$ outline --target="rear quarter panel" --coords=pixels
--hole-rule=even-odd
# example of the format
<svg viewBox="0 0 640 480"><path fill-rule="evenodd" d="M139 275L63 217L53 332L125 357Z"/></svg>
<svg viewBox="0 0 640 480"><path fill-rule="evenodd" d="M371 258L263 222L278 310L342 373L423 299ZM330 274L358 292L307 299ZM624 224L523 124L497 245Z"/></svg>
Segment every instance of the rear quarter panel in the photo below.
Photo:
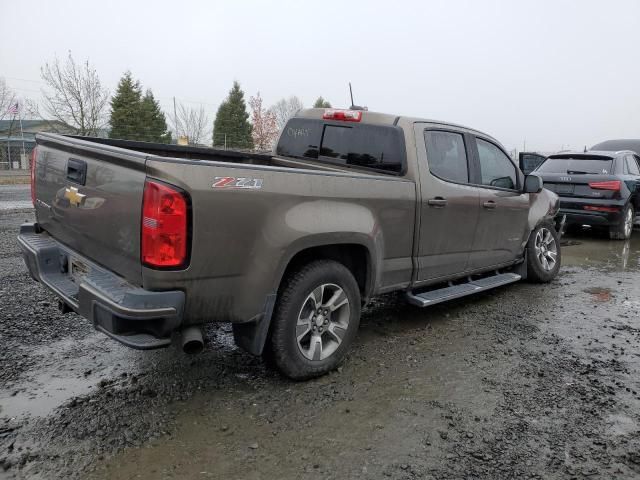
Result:
<svg viewBox="0 0 640 480"><path fill-rule="evenodd" d="M243 322L252 320L263 312L267 295L276 293L288 261L301 250L315 246L346 243L356 243L367 247L371 257L371 290L376 291L385 286L410 282L411 277L415 206L415 185L410 181L399 177L298 170L275 167L232 166L214 162L167 161L152 157L147 163L147 176L179 186L191 195L193 222L191 260L189 267L184 271L164 272L143 268L144 287L150 289L171 289L181 284L187 293L185 316L187 323L201 323L209 321ZM242 177L262 180L260 189L211 188L216 176Z"/></svg>

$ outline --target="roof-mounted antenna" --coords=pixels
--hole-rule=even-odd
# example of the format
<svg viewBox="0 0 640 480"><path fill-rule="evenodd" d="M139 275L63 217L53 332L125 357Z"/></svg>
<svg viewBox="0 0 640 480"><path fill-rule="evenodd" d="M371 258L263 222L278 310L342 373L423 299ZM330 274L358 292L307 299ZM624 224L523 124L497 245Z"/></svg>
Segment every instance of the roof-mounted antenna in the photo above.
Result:
<svg viewBox="0 0 640 480"><path fill-rule="evenodd" d="M369 109L366 107L359 106L354 104L352 89L351 82L349 82L349 88L351 101L351 105L350 109L353 110L363 110L365 111Z"/></svg>

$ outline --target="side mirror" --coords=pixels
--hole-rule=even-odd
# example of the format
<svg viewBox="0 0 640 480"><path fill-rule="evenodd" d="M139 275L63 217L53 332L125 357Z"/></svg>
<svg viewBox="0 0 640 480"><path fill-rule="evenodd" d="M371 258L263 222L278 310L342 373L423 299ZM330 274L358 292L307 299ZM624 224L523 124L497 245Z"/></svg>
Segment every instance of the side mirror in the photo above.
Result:
<svg viewBox="0 0 640 480"><path fill-rule="evenodd" d="M543 188L543 180L539 176L534 174L530 174L525 176L524 186L523 193L539 193Z"/></svg>

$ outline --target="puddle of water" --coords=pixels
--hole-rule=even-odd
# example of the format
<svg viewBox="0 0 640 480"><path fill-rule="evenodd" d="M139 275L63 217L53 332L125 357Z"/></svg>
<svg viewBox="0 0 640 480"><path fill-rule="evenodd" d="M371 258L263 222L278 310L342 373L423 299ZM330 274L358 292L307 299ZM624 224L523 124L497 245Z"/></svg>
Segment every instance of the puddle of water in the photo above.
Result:
<svg viewBox="0 0 640 480"><path fill-rule="evenodd" d="M45 416L55 408L73 397L86 394L94 387L97 382L96 378L88 378L65 376L57 376L49 372L45 372L30 379L37 387L22 391L18 390L17 395L0 398L0 415L9 417L40 416Z"/></svg>
<svg viewBox="0 0 640 480"><path fill-rule="evenodd" d="M624 241L614 241L602 236L598 236L592 232L586 230L573 236L563 237L562 258L562 264L567 266L596 267L604 267L609 270L624 271L640 271L640 231L634 230L631 239Z"/></svg>
<svg viewBox="0 0 640 480"><path fill-rule="evenodd" d="M584 290L583 291L592 295L594 301L599 302L607 302L611 300L612 296L612 290L608 288L600 287L592 287Z"/></svg>
<svg viewBox="0 0 640 480"><path fill-rule="evenodd" d="M122 368L116 362L123 363L121 347L107 339L102 335L97 333L79 341L65 339L39 348L31 354L46 360L39 362L39 369L9 387L0 389L0 416L11 417L44 416L74 397L88 394L104 376L110 377L117 374L117 370ZM121 358L116 358L116 353Z"/></svg>

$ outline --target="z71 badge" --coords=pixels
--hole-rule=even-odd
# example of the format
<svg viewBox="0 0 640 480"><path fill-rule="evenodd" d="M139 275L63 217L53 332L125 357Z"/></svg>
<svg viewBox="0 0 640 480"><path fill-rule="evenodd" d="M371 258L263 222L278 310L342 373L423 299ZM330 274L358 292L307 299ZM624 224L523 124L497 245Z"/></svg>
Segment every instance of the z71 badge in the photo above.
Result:
<svg viewBox="0 0 640 480"><path fill-rule="evenodd" d="M214 177L214 181L211 188L243 189L262 189L263 179L255 178L233 177Z"/></svg>

